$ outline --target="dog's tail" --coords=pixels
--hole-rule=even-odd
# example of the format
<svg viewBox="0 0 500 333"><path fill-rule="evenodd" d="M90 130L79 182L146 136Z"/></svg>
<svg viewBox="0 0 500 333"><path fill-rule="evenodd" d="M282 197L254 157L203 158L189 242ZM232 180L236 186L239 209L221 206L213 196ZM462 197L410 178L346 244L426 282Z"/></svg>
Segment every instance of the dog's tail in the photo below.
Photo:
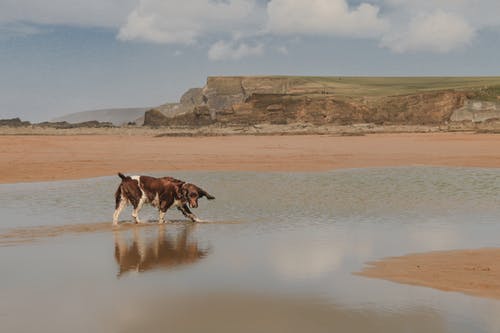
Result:
<svg viewBox="0 0 500 333"><path fill-rule="evenodd" d="M120 172L118 172L118 176L123 180L128 179L126 178L129 178Z"/></svg>

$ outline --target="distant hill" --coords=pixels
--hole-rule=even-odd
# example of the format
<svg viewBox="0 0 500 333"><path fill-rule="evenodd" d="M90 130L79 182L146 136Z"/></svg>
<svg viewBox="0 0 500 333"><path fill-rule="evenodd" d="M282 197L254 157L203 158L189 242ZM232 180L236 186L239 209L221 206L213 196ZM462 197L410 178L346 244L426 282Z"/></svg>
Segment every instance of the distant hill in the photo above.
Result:
<svg viewBox="0 0 500 333"><path fill-rule="evenodd" d="M137 125L142 125L144 120L144 112L151 108L117 108L115 109L105 109L79 112L70 114L52 119L50 120L53 122L61 122L65 121L69 123L78 123L96 120L100 122L110 122L117 126L131 122L136 122Z"/></svg>

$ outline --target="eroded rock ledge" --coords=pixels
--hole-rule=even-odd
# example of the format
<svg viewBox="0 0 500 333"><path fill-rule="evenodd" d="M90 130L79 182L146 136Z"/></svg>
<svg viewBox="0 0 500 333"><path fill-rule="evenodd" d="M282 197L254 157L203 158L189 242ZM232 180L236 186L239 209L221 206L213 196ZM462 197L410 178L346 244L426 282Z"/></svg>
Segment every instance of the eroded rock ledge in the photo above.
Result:
<svg viewBox="0 0 500 333"><path fill-rule="evenodd" d="M209 77L204 88L192 88L184 94L179 103L166 104L150 110L146 112L144 124L148 126L203 126L216 123L234 125L307 123L317 125L346 125L364 123L371 123L379 125L438 125L450 122L479 122L500 120L500 79L494 79L454 78L356 78L334 77Z"/></svg>

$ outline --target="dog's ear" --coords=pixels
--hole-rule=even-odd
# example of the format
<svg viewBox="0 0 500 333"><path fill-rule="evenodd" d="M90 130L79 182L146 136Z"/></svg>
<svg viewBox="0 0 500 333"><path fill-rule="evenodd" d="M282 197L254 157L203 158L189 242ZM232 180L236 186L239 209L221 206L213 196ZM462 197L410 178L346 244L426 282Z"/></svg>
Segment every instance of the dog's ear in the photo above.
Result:
<svg viewBox="0 0 500 333"><path fill-rule="evenodd" d="M178 187L177 186L179 196L181 200L182 199L187 200L189 192L186 186L186 183L180 183Z"/></svg>
<svg viewBox="0 0 500 333"><path fill-rule="evenodd" d="M187 197L186 193L185 195L185 191L186 191L182 185L178 184L175 187L175 192L177 197L181 200L185 200Z"/></svg>
<svg viewBox="0 0 500 333"><path fill-rule="evenodd" d="M200 193L200 197L205 196L208 200L212 200L216 198L207 192L201 189Z"/></svg>

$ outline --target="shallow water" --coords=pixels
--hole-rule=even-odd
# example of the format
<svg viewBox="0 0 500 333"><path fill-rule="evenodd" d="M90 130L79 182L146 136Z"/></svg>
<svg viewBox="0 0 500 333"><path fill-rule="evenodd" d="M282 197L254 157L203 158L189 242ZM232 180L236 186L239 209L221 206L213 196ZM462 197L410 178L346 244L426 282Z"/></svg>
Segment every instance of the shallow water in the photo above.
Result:
<svg viewBox="0 0 500 333"><path fill-rule="evenodd" d="M244 332L248 331L319 332L345 331L392 332L500 332L500 302L453 293L354 276L367 261L421 251L500 246L500 169L406 167L344 170L321 173L190 172L168 174L198 184L218 199L211 201L201 200L197 215L214 223L204 224L178 223L137 227L126 224L113 232L110 226L114 205L113 195L119 182L119 177L105 177L89 180L0 185L0 196L2 219L0 241L0 331L5 332L84 332L185 331ZM141 212L142 219L155 220L158 213L145 207ZM172 220L183 220L182 214L173 209L166 214ZM129 208L120 216L123 221L131 220Z"/></svg>

